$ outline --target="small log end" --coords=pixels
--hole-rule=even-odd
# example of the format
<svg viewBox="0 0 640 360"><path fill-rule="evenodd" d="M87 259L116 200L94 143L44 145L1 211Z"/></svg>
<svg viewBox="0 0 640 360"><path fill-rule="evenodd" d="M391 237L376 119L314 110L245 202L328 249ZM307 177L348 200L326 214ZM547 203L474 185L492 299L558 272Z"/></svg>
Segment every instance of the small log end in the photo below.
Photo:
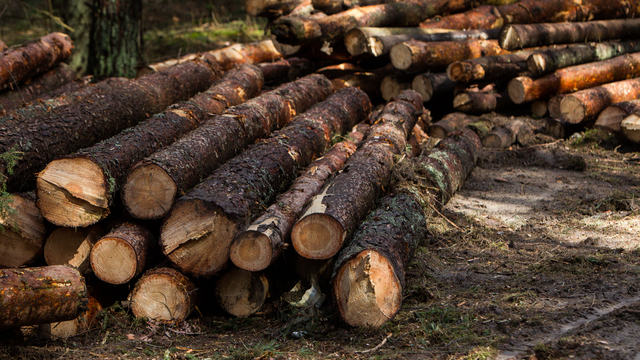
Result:
<svg viewBox="0 0 640 360"><path fill-rule="evenodd" d="M263 270L270 265L273 257L272 243L269 237L261 232L257 231L246 231L236 238L231 247L230 254L231 261L239 268L249 271L258 271Z"/></svg>
<svg viewBox="0 0 640 360"><path fill-rule="evenodd" d="M122 200L125 207L131 215L138 219L148 220L162 218L170 209L178 191L177 186L173 180L167 172L159 166L152 164L144 164L134 168L128 175L122 190Z"/></svg>
<svg viewBox="0 0 640 360"><path fill-rule="evenodd" d="M339 222L331 216L323 213L312 213L302 218L294 225L291 235L292 243L297 253L306 258L319 260L323 259L327 259L335 255L341 248L345 239L346 233Z"/></svg>

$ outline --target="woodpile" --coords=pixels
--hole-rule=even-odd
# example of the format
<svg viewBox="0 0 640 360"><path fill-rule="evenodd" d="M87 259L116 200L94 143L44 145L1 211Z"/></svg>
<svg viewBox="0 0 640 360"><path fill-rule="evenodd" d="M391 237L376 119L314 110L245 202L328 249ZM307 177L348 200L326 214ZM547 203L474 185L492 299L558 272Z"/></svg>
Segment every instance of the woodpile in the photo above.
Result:
<svg viewBox="0 0 640 360"><path fill-rule="evenodd" d="M483 149L525 147L539 142L540 133L562 138L591 125L640 143L640 25L636 1L575 1L321 0L246 0L249 14L269 17L272 39L194 54L146 66L138 79L112 78L94 84L79 79L61 62L73 48L67 37L57 33L1 52L0 73L0 174L3 193L0 202L0 330L34 324L50 336L67 337L88 329L103 304L87 295L87 286L124 285L129 297L121 296L135 316L165 322L181 322L196 311L198 303L215 301L234 317L255 315L268 301L277 299L294 276L304 280L318 297L292 302L296 306L311 306L325 296L336 302L341 318L350 325L379 327L394 317L402 303L407 263L426 232L427 223L461 187Z"/></svg>

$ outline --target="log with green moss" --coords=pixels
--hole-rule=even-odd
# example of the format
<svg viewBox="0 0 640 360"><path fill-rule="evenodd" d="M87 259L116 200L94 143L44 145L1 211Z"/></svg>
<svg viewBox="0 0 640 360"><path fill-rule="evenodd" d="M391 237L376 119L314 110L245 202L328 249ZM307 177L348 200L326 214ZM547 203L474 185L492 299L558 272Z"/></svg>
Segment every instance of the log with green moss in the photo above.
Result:
<svg viewBox="0 0 640 360"><path fill-rule="evenodd" d="M404 290L407 267L415 250L426 235L428 222L435 212L442 208L461 186L474 167L481 145L476 134L468 129L442 141L430 152L396 171L397 180L388 194L380 200L378 205L366 218L354 233L352 239L337 257L332 280L333 291L341 317L350 325L379 327L395 316L401 306Z"/></svg>
<svg viewBox="0 0 640 360"><path fill-rule="evenodd" d="M323 75L311 75L286 84L229 109L223 114L212 117L199 127L172 144L142 160L131 168L123 185L122 200L129 213L140 219L157 219L165 216L176 199L214 171L219 166L236 155L258 139L267 137L271 132L288 124L295 115L302 112L332 93L333 89L331 82Z"/></svg>
<svg viewBox="0 0 640 360"><path fill-rule="evenodd" d="M141 160L175 141L196 128L214 114L220 114L229 106L237 105L258 94L263 84L262 72L253 65L244 65L226 73L224 77L204 92L187 101L176 104L165 111L150 118L106 140L68 156L50 162L43 171L38 174L37 185L39 198L38 203L44 217L56 225L70 227L84 227L97 222L109 215L115 194L121 187L130 168ZM140 202L145 194L135 194L136 188L125 190L136 197L133 201ZM221 72L216 72L216 78L222 76ZM157 198L161 190L152 195Z"/></svg>
<svg viewBox="0 0 640 360"><path fill-rule="evenodd" d="M455 61L448 65L447 70L447 75L451 80L463 82L493 81L500 80L508 80L514 77L528 74L527 61L530 56L536 52L533 50L524 50L509 54L505 54Z"/></svg>
<svg viewBox="0 0 640 360"><path fill-rule="evenodd" d="M252 217L267 206L278 193L286 189L297 174L297 170L306 166L328 148L334 135L343 133L365 118L372 109L368 96L359 89L348 87L337 92L294 119L291 123L268 138L255 144L241 154L228 161L177 201L163 223L160 242L163 253L183 272L197 276L211 276L221 270L229 259L231 242L239 229L250 221Z"/></svg>
<svg viewBox="0 0 640 360"><path fill-rule="evenodd" d="M373 206L378 198L382 195L390 180L391 170L395 162L394 156L401 154L404 150L410 133L423 110L422 99L416 91L406 90L393 101L387 104L372 120L372 125L365 140L347 162L343 171L326 184L319 195L314 196L300 218L295 224L291 233L291 241L297 253L306 258L313 259L326 259L335 255L341 248L345 239L355 228L359 222Z"/></svg>

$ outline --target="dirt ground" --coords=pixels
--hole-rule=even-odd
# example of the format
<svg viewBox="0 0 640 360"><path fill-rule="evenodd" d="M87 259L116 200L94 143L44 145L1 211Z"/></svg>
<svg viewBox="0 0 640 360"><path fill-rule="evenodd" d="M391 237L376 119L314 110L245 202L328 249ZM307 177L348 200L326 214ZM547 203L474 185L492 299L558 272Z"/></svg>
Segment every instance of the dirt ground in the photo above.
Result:
<svg viewBox="0 0 640 360"><path fill-rule="evenodd" d="M277 300L272 301L257 315L239 319L226 316L206 302L200 312L184 323L171 326L133 319L123 300L103 311L90 331L69 339L46 340L25 328L26 338L3 336L4 344L0 346L0 359L238 359L341 358L384 359L393 358L428 359L640 359L640 237L640 147L617 143L614 137L591 129L561 142L543 137L533 147L482 151L476 168L461 190L438 217L432 219L424 242L416 252L409 270L402 309L393 320L378 329L356 329L342 323L329 300L319 309L297 309Z"/></svg>

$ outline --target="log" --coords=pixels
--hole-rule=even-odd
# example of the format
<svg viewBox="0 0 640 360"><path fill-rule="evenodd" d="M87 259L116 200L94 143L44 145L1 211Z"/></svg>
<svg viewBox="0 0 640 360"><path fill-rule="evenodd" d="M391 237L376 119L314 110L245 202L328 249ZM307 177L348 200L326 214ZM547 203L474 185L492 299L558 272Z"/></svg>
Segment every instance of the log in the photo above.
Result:
<svg viewBox="0 0 640 360"><path fill-rule="evenodd" d="M0 94L0 113L14 108L23 106L28 103L49 92L75 79L76 74L71 67L63 63L61 63L51 70L43 74L33 78L26 83L20 85L19 89L11 91L6 91Z"/></svg>
<svg viewBox="0 0 640 360"><path fill-rule="evenodd" d="M565 95L562 99L560 105L560 115L562 119L570 123L582 123L588 120L595 119L602 110L611 105L619 102L632 100L640 98L640 78L635 78L627 80L615 82Z"/></svg>
<svg viewBox="0 0 640 360"><path fill-rule="evenodd" d="M636 143L640 143L640 118L637 114L632 114L623 120L620 125L621 131L624 136L630 141Z"/></svg>
<svg viewBox="0 0 640 360"><path fill-rule="evenodd" d="M73 337L81 334L89 330L93 324L93 321L103 308L95 297L88 295L87 309L82 312L79 316L74 319L58 322L43 324L38 327L38 332L46 337L44 338L63 339Z"/></svg>
<svg viewBox="0 0 640 360"><path fill-rule="evenodd" d="M536 52L529 57L527 61L527 65L529 70L536 78L552 72L556 70L582 64L610 59L621 55L640 51L640 41L631 41L629 42L617 42L581 44L577 44L569 45L563 48L552 48L548 50Z"/></svg>
<svg viewBox="0 0 640 360"><path fill-rule="evenodd" d="M509 96L513 102L518 104L540 99L546 99L559 93L563 94L593 87L604 84L640 76L640 53L632 53L605 60L573 66L557 70L540 78L534 80L528 77L518 77L511 80L508 85Z"/></svg>
<svg viewBox="0 0 640 360"><path fill-rule="evenodd" d="M547 103L547 109L549 113L549 116L556 119L560 119L562 117L561 115L560 104L563 98L564 98L564 94L558 94L558 95L551 97Z"/></svg>
<svg viewBox="0 0 640 360"><path fill-rule="evenodd" d="M599 115L593 127L613 133L617 133L621 131L620 125L623 120L629 116L635 114L640 114L640 100L631 100L614 104L604 109Z"/></svg>
<svg viewBox="0 0 640 360"><path fill-rule="evenodd" d="M541 100L536 100L531 103L531 111L533 115L539 118L543 118L547 113L548 112L547 105L547 101Z"/></svg>
<svg viewBox="0 0 640 360"><path fill-rule="evenodd" d="M344 169L329 182L325 184L321 193L313 197L300 219L295 223L291 233L291 241L297 253L308 259L327 259L333 256L339 251L347 237L354 229L389 184L391 169L394 164L394 155L398 155L404 151L410 133L423 109L421 95L411 90L407 90L400 94L394 101L387 104L381 112L372 119L372 125L367 134L366 139L349 159Z"/></svg>
<svg viewBox="0 0 640 360"><path fill-rule="evenodd" d="M263 75L265 84L278 84L282 82L297 80L300 77L307 75L315 70L315 67L310 60L303 58L292 57L294 58L282 59L272 62L265 62L257 64Z"/></svg>
<svg viewBox="0 0 640 360"><path fill-rule="evenodd" d="M28 325L33 325L70 320L77 317L80 313L86 309L87 300L87 290L84 279L77 270L69 266L48 266L20 269L0 269L0 309L0 330Z"/></svg>
<svg viewBox="0 0 640 360"><path fill-rule="evenodd" d="M239 229L243 226L278 194L285 189L295 177L297 169L306 167L312 160L327 149L334 135L341 134L365 118L372 108L366 93L354 88L346 88L337 92L297 117L287 126L271 135L268 139L257 143L219 168L197 186L177 201L163 223L160 242L163 252L175 266L185 273L197 276L210 276L220 271L229 259L231 242Z"/></svg>
<svg viewBox="0 0 640 360"><path fill-rule="evenodd" d="M7 267L11 268L18 267L32 263L38 259L42 253L46 230L43 219L37 207L34 199L28 194L11 194L6 201L8 209L3 209L0 213L0 260L0 268Z"/></svg>
<svg viewBox="0 0 640 360"><path fill-rule="evenodd" d="M336 91L346 87L355 87L365 92L369 97L373 103L379 103L383 101L381 90L381 82L382 78L377 74L373 72L362 72L351 75L340 77L332 80L333 87Z"/></svg>
<svg viewBox="0 0 640 360"><path fill-rule="evenodd" d="M458 82L449 79L446 73L424 73L415 76L412 82L412 89L420 94L425 102L429 101L435 95L448 95L452 94Z"/></svg>
<svg viewBox="0 0 640 360"><path fill-rule="evenodd" d="M495 6L483 5L464 12L456 14L428 19L419 24L419 28L438 28L463 30L472 29L498 29L502 27L504 23L504 20Z"/></svg>
<svg viewBox="0 0 640 360"><path fill-rule="evenodd" d="M298 177L288 190L279 196L270 207L266 210L244 230L237 235L230 249L230 259L237 267L250 271L260 271L265 269L275 262L282 254L284 249L290 245L290 233L293 225L301 213L306 202L313 196L317 195L327 179L341 169L346 161L355 151L358 145L362 141L369 126L365 124L359 124L354 127L350 133L348 138L336 144L320 158L311 163L305 172Z"/></svg>
<svg viewBox="0 0 640 360"><path fill-rule="evenodd" d="M581 21L586 19L580 10L580 6L571 0L521 0L516 3L499 6L497 10L504 20L504 24L531 24L547 22L553 23L571 21ZM585 0L586 4L590 0Z"/></svg>
<svg viewBox="0 0 640 360"><path fill-rule="evenodd" d="M424 42L411 40L395 45L391 50L390 55L392 64L399 70L413 71L425 70L431 68L445 67L453 62L462 60L502 54L507 52L501 49L496 40L474 40L458 41Z"/></svg>
<svg viewBox="0 0 640 360"><path fill-rule="evenodd" d="M183 194L212 172L220 165L242 151L245 147L290 122L293 115L304 111L315 103L322 100L332 92L332 85L326 77L319 75L311 75L285 85L227 110L224 114L211 118L199 127L171 145L147 157L132 167L123 185L122 200L129 213L139 219L158 219L164 217L170 209L178 194Z"/></svg>
<svg viewBox="0 0 640 360"><path fill-rule="evenodd" d="M473 118L466 114L458 112L454 113L451 113L447 115L439 121L432 124L427 128L427 132L428 136L434 138L443 139L447 137L451 134L464 128L473 121Z"/></svg>
<svg viewBox="0 0 640 360"><path fill-rule="evenodd" d="M506 92L501 93L478 91L466 91L455 95L453 102L453 106L455 110L467 113L488 113L497 110L501 110L513 107L513 103L509 98Z"/></svg>
<svg viewBox="0 0 640 360"><path fill-rule="evenodd" d="M3 51L0 55L0 90L16 86L21 82L51 69L54 65L67 58L71 53L73 46L71 39L68 35L60 33L52 33L19 47L10 49Z"/></svg>
<svg viewBox="0 0 640 360"><path fill-rule="evenodd" d="M486 136L482 140L483 147L488 148L506 148L512 145L516 142L522 146L527 146L531 144L533 140L533 130L531 126L522 120L516 120L510 122L504 126L497 126Z"/></svg>
<svg viewBox="0 0 640 360"><path fill-rule="evenodd" d="M70 227L84 227L95 223L108 216L116 193L124 183L126 174L130 168L141 160L175 141L196 128L214 114L222 113L228 106L240 104L248 98L258 94L263 83L261 71L252 65L245 65L228 72L223 78L204 92L187 101L173 105L165 111L150 118L112 137L93 146L81 150L72 155L50 162L37 178L38 196L38 204L44 217L56 225ZM157 190L150 194L126 188L124 196L134 196L125 203L146 201L160 198L163 192Z"/></svg>
<svg viewBox="0 0 640 360"><path fill-rule="evenodd" d="M140 225L132 223L125 223L116 227L104 236L98 240L92 248L90 258L91 266L95 275L104 282L116 285L124 284L130 281L144 270L149 258L155 242L155 238L148 229Z"/></svg>
<svg viewBox="0 0 640 360"><path fill-rule="evenodd" d="M387 102L399 95L402 91L406 90L411 89L411 75L401 73L397 73L397 74L385 76L382 80L380 84L380 92L383 99Z"/></svg>
<svg viewBox="0 0 640 360"><path fill-rule="evenodd" d="M305 0L245 0L245 7L246 11L249 15L256 16L265 16L271 18L276 18L280 16L288 14L299 5L305 2Z"/></svg>
<svg viewBox="0 0 640 360"><path fill-rule="evenodd" d="M362 326L379 327L395 316L401 305L405 283L405 273L414 251L424 238L427 231L427 224L432 214L447 203L473 169L481 146L478 138L471 130L465 130L460 134L442 141L433 151L419 158L408 167L416 173L412 176L401 176L406 180L396 183L388 195L381 199L378 205L366 218L355 232L351 241L340 253L335 261L332 283L333 291L341 317L351 326Z"/></svg>
<svg viewBox="0 0 640 360"><path fill-rule="evenodd" d="M528 74L527 59L536 52L532 50L524 50L509 54L505 54L492 56L485 56L473 59L461 60L453 62L447 67L447 74L451 80L463 82L492 81L507 79L523 75Z"/></svg>
<svg viewBox="0 0 640 360"><path fill-rule="evenodd" d="M199 300L199 290L190 279L176 270L171 268L156 268L147 271L136 283L129 296L131 309L134 315L138 318L145 318L160 321L180 323L186 319L194 310Z"/></svg>
<svg viewBox="0 0 640 360"><path fill-rule="evenodd" d="M625 19L621 20L612 20L592 21L581 23L554 23L519 25L511 25L505 26L502 30L499 41L501 47L507 50L514 50L529 47L558 44L571 43L577 43L595 41L603 41L613 39L620 39L631 38L640 31L640 19Z"/></svg>
<svg viewBox="0 0 640 360"><path fill-rule="evenodd" d="M58 228L52 232L47 238L44 247L44 257L47 265L69 265L75 267L82 274L86 276L92 271L90 261L91 250L93 246L105 233L101 226L95 225L84 228Z"/></svg>
<svg viewBox="0 0 640 360"><path fill-rule="evenodd" d="M186 99L208 88L215 79L215 74L210 63L203 61L190 61L157 73L131 81L118 88L99 94L94 94L85 98L80 102L60 107L50 114L36 119L21 126L9 128L0 128L0 152L5 152L13 148L23 153L13 170L13 174L7 178L8 189L19 189L33 186L36 172L40 171L52 160L73 152L81 148L92 145L142 121L150 116L163 110L170 104ZM0 163L0 172L8 173L5 165Z"/></svg>
<svg viewBox="0 0 640 360"><path fill-rule="evenodd" d="M253 272L235 267L233 267L220 276L216 282L215 297L221 308L231 315L238 317L246 317L255 314L263 305L268 296L270 290L268 278L262 272Z"/></svg>

